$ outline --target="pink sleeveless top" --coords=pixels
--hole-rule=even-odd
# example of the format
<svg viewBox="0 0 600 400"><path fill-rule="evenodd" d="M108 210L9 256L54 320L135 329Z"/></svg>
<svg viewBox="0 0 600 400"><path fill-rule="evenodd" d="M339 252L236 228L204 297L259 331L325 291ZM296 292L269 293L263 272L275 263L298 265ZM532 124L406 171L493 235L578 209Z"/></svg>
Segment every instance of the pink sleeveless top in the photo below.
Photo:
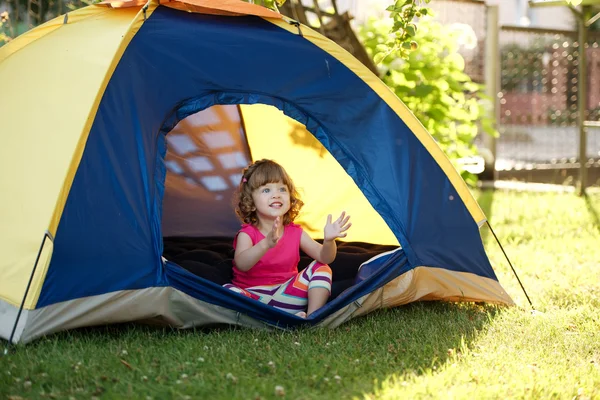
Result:
<svg viewBox="0 0 600 400"><path fill-rule="evenodd" d="M232 284L243 289L254 286L271 285L284 283L298 273L297 266L300 259L299 250L301 237L303 230L299 225L293 224L289 224L284 227L284 232L276 246L268 250L258 262L249 271L242 271L238 269L233 260L233 275ZM248 224L244 224L239 232L244 232L251 238L253 246L265 238L258 228ZM233 242L234 250L237 244L237 234Z"/></svg>

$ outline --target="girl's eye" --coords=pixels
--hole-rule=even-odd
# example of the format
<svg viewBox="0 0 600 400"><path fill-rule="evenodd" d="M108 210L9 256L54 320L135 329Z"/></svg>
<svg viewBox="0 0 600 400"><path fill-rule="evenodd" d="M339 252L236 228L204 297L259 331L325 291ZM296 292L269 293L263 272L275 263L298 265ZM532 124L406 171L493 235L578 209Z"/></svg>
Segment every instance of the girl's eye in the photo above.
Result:
<svg viewBox="0 0 600 400"><path fill-rule="evenodd" d="M280 187L280 192L287 192L287 188L286 187L282 187L281 189Z"/></svg>
<svg viewBox="0 0 600 400"><path fill-rule="evenodd" d="M269 193L270 190L267 188L265 188L261 191L264 193Z"/></svg>

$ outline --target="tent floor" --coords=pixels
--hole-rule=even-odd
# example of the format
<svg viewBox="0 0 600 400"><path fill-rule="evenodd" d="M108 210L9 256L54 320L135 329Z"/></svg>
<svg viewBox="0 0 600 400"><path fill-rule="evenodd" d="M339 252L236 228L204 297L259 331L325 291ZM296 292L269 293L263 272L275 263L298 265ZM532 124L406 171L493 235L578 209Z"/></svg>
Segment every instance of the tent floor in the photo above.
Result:
<svg viewBox="0 0 600 400"><path fill-rule="evenodd" d="M233 237L165 237L163 255L166 259L182 267L196 275L220 285L232 282ZM355 279L360 265L381 253L396 249L398 246L378 245L361 242L338 242L338 252L335 261L330 264L333 275L332 293L330 300L336 297L345 290L355 284ZM313 260L300 251L299 271L304 268Z"/></svg>

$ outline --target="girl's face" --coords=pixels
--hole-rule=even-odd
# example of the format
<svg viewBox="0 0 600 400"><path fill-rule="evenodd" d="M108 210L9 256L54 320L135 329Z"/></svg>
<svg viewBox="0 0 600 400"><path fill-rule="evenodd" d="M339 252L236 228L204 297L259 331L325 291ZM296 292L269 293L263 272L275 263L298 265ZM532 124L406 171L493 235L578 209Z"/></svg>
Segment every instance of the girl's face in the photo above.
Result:
<svg viewBox="0 0 600 400"><path fill-rule="evenodd" d="M290 210L290 195L288 187L282 182L281 181L274 183L268 183L259 187L252 192L252 197L259 221L264 219L275 220L278 216L282 217Z"/></svg>

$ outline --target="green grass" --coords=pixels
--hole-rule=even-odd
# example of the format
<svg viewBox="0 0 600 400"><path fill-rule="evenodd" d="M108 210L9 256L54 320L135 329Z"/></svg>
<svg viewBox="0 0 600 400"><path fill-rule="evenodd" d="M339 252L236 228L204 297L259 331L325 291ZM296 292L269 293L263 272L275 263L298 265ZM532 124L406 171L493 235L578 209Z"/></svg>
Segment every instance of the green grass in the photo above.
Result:
<svg viewBox="0 0 600 400"><path fill-rule="evenodd" d="M0 398L100 398L165 399L169 398L254 399L286 398L291 399L366 398L370 399L425 398L550 398L571 399L600 398L600 218L600 195L583 199L571 194L539 194L496 191L476 193L538 313L533 314L517 281L490 233L483 231L486 248L501 283L517 303L517 307L501 308L471 304L417 303L390 310L383 310L349 322L334 330L302 330L294 332L271 332L230 328L178 331L131 325L84 329L52 335L25 346L18 346L13 354L0 358ZM276 386L282 386L284 393L276 394Z"/></svg>

